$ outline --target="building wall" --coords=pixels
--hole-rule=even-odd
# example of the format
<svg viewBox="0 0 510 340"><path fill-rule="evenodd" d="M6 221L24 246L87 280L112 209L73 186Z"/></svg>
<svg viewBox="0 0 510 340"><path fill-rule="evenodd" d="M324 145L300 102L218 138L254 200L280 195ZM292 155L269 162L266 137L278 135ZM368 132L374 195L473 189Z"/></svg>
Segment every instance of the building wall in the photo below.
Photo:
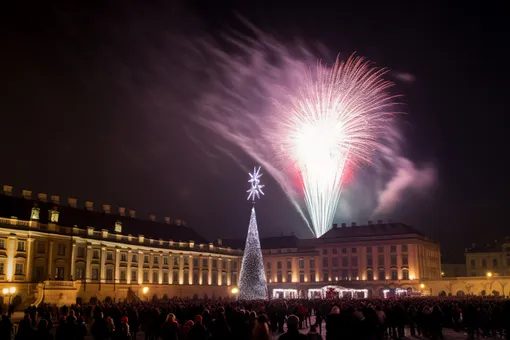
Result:
<svg viewBox="0 0 510 340"><path fill-rule="evenodd" d="M503 276L510 276L510 251L492 251L490 252L469 252L465 254L466 262L466 271L468 276L486 276L488 272L494 273L498 273Z"/></svg>
<svg viewBox="0 0 510 340"><path fill-rule="evenodd" d="M76 286L76 297L81 297L88 301L93 295L99 298L110 297L125 298L128 286L135 292L140 292L143 287L148 287L151 295L166 296L227 296L232 287L237 285L240 268L241 251L211 245L195 245L193 241L187 242L177 242L145 239L143 236L135 237L94 230L90 228L86 231L76 228L68 228L55 225L40 225L36 222L1 218L0 223L0 288L17 287L16 295L21 296L25 304L33 303L37 298L37 282L51 280L74 281L81 283Z"/></svg>
<svg viewBox="0 0 510 340"><path fill-rule="evenodd" d="M92 296L102 299L108 296L119 299L125 298L130 288L137 296L142 297L142 288L147 287L150 295L191 297L195 296L227 296L238 281L242 258L242 251L209 244L196 244L192 241L175 242L109 232L105 230L98 231L91 227L84 229L64 227L54 223L44 225L34 221L24 221L0 217L0 252L0 287L17 286L18 291L27 303L33 303L39 296L37 283L45 280L45 297L64 301L55 285L51 286L48 280L72 281L76 296L88 301ZM305 240L306 247L269 249L263 250L263 260L269 289L284 288L305 290L332 284L353 288L370 288L372 295L379 295L381 288L411 288L418 290L422 281L440 279L441 271L439 245L419 235L407 235L357 238L347 239L321 239Z"/></svg>
<svg viewBox="0 0 510 340"><path fill-rule="evenodd" d="M424 286L422 290L429 295L436 296L445 294L447 295L451 294L454 296L460 296L468 294L477 295L493 295L494 292L499 295L503 295L508 296L510 292L508 284L510 283L510 277L506 276L494 276L492 277L466 277L446 278L439 280L433 280L423 281Z"/></svg>

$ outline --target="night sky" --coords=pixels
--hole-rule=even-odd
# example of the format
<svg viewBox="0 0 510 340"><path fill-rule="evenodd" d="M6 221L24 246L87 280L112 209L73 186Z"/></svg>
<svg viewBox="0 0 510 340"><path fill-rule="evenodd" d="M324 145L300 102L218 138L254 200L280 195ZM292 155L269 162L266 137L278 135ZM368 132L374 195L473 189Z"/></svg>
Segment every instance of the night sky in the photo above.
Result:
<svg viewBox="0 0 510 340"><path fill-rule="evenodd" d="M479 2L422 2L421 6L408 1L379 2L355 1L353 6L336 2L207 1L182 4L167 2L89 1L79 5L11 4L3 24L0 72L2 76L0 97L2 156L0 183L12 185L17 192L23 189L79 198L79 202L94 201L97 208L104 203L136 209L140 218L152 213L162 220L165 215L183 219L206 238L244 237L248 226L250 206L245 197L247 170L255 164L253 160L218 136L196 124L192 107L200 95L201 77L182 66L193 58L175 42L199 40L206 36L219 37L229 29L245 30L236 13L241 15L283 43L291 45L296 39L324 47L315 56L328 61L338 53L345 56L355 51L390 69L406 114L399 116L399 128L405 141L402 153L416 164L431 166L436 174L434 183L426 188L402 193L400 202L393 211L380 217L369 213L335 219L338 223L355 221L360 224L381 218L407 222L441 243L443 253L462 261L462 250L473 242L490 242L508 235L506 212L509 192L507 158L508 109L503 103L508 87L506 66L510 56L505 14L509 7ZM265 175L267 196L257 206L260 236L296 235L310 238L310 233L275 181ZM217 144L230 150L230 156L218 151Z"/></svg>

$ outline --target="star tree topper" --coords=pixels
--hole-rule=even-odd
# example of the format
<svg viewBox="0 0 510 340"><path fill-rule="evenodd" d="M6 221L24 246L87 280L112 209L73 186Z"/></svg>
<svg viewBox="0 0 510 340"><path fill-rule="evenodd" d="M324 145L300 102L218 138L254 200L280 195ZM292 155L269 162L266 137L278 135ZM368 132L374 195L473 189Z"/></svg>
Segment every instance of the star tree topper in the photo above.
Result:
<svg viewBox="0 0 510 340"><path fill-rule="evenodd" d="M250 178L248 182L249 182L251 186L249 190L247 190L248 195L247 200L253 199L252 200L254 203L256 198L260 199L260 194L265 195L262 189L265 186L260 184L260 177L263 175L260 173L261 167L259 166L258 168L254 167L253 173L249 173Z"/></svg>

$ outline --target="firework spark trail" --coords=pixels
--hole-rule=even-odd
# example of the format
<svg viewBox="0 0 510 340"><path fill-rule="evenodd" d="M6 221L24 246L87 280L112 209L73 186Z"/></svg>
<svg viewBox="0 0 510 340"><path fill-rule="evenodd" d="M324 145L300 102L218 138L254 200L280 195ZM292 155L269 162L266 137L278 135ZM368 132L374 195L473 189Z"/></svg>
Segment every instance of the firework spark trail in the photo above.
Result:
<svg viewBox="0 0 510 340"><path fill-rule="evenodd" d="M373 154L378 148L379 142L394 114L389 110L393 105L393 97L386 91L393 85L382 78L386 70L373 67L369 62L360 57L351 56L345 63L338 60L330 69L319 63L315 77L309 72L304 78L296 96L291 94L289 104L277 105L274 117L275 131L268 130L276 140L281 141L283 158L288 157L290 162L295 162L303 178L305 196L305 200L314 230L314 234L318 237L325 233L331 226L341 194L344 170L348 159L352 164L369 163Z"/></svg>
<svg viewBox="0 0 510 340"><path fill-rule="evenodd" d="M385 70L376 67L361 57L352 57L343 62L338 60L330 68L320 62L316 68L310 67L317 63L317 53L299 43L283 44L278 40L254 29L256 37L252 39L242 35L232 34L224 38L230 45L228 52L215 41L205 40L191 43L194 56L199 55L195 71L204 74L196 109L200 114L196 118L198 122L240 149L265 168L280 185L313 234L318 238L330 228L342 192L343 176L346 167L352 169L382 157L378 151L381 145L398 150L395 136L399 135L392 121L392 99L387 90L392 84L384 80ZM380 195L380 188L374 186L365 188L364 204ZM365 211L359 212L364 218L374 212L365 204ZM295 185L295 179L298 173L304 189ZM346 203L347 208L357 200L350 192L352 201ZM394 166L391 162L384 168L391 172ZM304 194L307 213L302 205Z"/></svg>

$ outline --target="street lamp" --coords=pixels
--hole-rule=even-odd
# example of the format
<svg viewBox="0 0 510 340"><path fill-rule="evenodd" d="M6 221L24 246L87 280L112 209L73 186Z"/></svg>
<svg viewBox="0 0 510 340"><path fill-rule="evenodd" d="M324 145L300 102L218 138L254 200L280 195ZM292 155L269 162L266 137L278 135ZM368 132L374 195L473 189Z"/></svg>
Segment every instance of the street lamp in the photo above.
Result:
<svg viewBox="0 0 510 340"><path fill-rule="evenodd" d="M7 297L8 297L8 303L7 305L8 309L8 313L9 317L11 315L10 310L11 302L11 298L16 292L16 287L11 287L9 288L3 288L2 291L3 295Z"/></svg>
<svg viewBox="0 0 510 340"><path fill-rule="evenodd" d="M147 301L148 301L147 292L148 294L149 288L147 287L143 287L142 291L144 295L145 296Z"/></svg>
<svg viewBox="0 0 510 340"><path fill-rule="evenodd" d="M489 279L490 278L493 276L493 273L491 272L487 272L486 275Z"/></svg>
<svg viewBox="0 0 510 340"><path fill-rule="evenodd" d="M231 290L231 293L235 295L237 295L239 293L239 289L237 287L233 287Z"/></svg>

